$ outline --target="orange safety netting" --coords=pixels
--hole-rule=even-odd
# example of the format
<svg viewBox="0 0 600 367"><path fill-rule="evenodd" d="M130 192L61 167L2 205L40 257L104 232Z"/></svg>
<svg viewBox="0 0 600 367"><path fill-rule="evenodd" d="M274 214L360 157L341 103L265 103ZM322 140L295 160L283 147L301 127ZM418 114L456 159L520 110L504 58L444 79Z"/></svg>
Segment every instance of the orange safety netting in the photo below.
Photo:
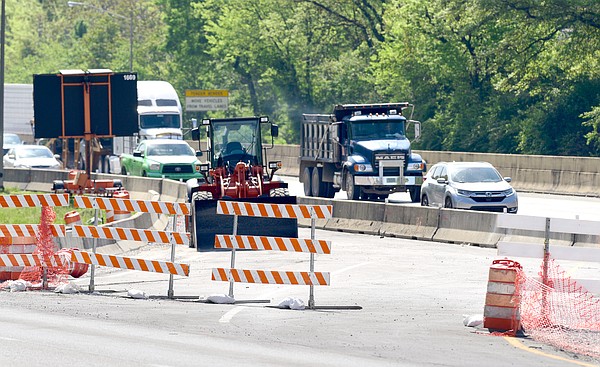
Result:
<svg viewBox="0 0 600 367"><path fill-rule="evenodd" d="M528 276L519 269L519 283L521 323L526 334L537 341L546 343L567 351L590 356L596 358L600 358L600 299L596 297L580 286L557 264L552 259L547 262L546 270L543 263L539 275L540 279Z"/></svg>
<svg viewBox="0 0 600 367"><path fill-rule="evenodd" d="M65 266L51 267L26 267L18 278L30 282L35 287L39 286L44 287L47 285L51 286L55 286L66 282L69 274L68 265L64 262ZM36 248L33 254L43 256L49 258L55 255L55 245L50 227L54 222L56 218L56 214L53 208L44 206L41 212L40 229L36 236ZM44 284L44 274L47 284Z"/></svg>

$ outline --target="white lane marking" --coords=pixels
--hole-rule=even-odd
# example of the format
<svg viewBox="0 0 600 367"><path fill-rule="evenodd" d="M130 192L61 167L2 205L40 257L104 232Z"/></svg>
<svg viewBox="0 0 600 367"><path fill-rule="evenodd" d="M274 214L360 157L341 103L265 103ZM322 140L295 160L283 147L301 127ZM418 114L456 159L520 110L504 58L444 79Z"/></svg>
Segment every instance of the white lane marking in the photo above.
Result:
<svg viewBox="0 0 600 367"><path fill-rule="evenodd" d="M367 265L371 263L372 262L363 262L365 263L361 263L357 264L344 268L331 272L331 274L339 274L355 268Z"/></svg>
<svg viewBox="0 0 600 367"><path fill-rule="evenodd" d="M238 306L229 311L225 314L219 319L219 323L229 323L232 318L238 313L242 311L243 309L248 308L245 306Z"/></svg>
<svg viewBox="0 0 600 367"><path fill-rule="evenodd" d="M0 336L0 340L13 341L21 341L18 339L8 337L4 337Z"/></svg>
<svg viewBox="0 0 600 367"><path fill-rule="evenodd" d="M245 306L237 306L223 315L219 320L220 323L229 323L233 317L244 309L249 307ZM348 271L352 269L370 264L370 262L365 262L350 266L331 272L331 274L339 274ZM273 295L287 290L281 289L270 292L266 293L260 296L260 298L269 298Z"/></svg>

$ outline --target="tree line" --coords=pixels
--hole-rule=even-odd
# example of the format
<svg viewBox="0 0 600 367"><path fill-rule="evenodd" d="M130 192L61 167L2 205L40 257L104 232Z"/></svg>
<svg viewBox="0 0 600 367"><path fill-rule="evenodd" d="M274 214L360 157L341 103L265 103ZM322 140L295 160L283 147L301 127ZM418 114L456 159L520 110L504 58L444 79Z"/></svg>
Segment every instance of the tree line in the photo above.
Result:
<svg viewBox="0 0 600 367"><path fill-rule="evenodd" d="M422 137L415 149L555 155L600 156L600 2L592 0L176 0L88 0L74 7L61 0L7 0L6 57L5 82L10 83L31 83L33 74L53 73L63 69L109 68L115 71L129 71L130 35L133 42L133 68L142 80L162 79L171 82L183 97L185 89L226 89L230 91L229 111L186 113L186 119L207 117L267 115L280 126L280 143L298 144L301 113L329 113L337 103L409 102L415 104L415 119L422 121Z"/></svg>

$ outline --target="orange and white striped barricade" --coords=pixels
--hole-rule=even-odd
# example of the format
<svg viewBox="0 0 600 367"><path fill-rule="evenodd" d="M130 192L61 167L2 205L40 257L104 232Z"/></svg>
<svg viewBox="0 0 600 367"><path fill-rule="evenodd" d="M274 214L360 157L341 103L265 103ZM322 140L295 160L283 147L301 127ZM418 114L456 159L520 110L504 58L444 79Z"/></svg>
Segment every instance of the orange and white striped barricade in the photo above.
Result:
<svg viewBox="0 0 600 367"><path fill-rule="evenodd" d="M135 200L127 198L76 196L74 199L74 207L79 208L90 208L118 212L136 212L171 215L173 220L173 232L163 231L143 230L115 227L91 227L75 226L74 233L79 236L120 240L129 240L171 244L171 256L170 261L174 264L175 256L175 246L178 244L184 244L189 246L190 240L190 236L188 232L177 232L177 222L176 217L179 215L190 216L191 212L189 203L156 201L146 200ZM169 273L169 284L168 297L172 299L174 295L173 286L173 273ZM91 270L90 291L93 291L94 273L94 264L92 264ZM93 248L93 253L96 253L95 242Z"/></svg>
<svg viewBox="0 0 600 367"><path fill-rule="evenodd" d="M36 237L40 229L40 224L0 224L0 237ZM50 230L53 237L64 237L66 233L65 225L55 224L50 226Z"/></svg>
<svg viewBox="0 0 600 367"><path fill-rule="evenodd" d="M71 261L79 263L124 269L161 273L167 273L173 275L189 276L189 265L165 261L139 259L114 255L96 254L83 251L73 250L71 254Z"/></svg>
<svg viewBox="0 0 600 367"><path fill-rule="evenodd" d="M69 194L30 194L28 195L6 195L0 196L0 208L13 208L36 207L41 207L45 206L48 207L69 206Z"/></svg>
<svg viewBox="0 0 600 367"><path fill-rule="evenodd" d="M34 266L41 267L62 267L64 264L60 256L56 254L48 257L40 254L0 254L0 266L11 266L34 267Z"/></svg>
<svg viewBox="0 0 600 367"><path fill-rule="evenodd" d="M105 211L106 219L106 223L112 223L112 222L127 218L130 214L130 212L125 210L116 210L110 209ZM112 198L119 199L129 199L130 197L129 192L125 190L121 190L113 193Z"/></svg>
<svg viewBox="0 0 600 367"><path fill-rule="evenodd" d="M0 254L30 254L34 252L36 248L36 237L0 237ZM0 266L0 281L13 280L17 280L24 268L23 266Z"/></svg>
<svg viewBox="0 0 600 367"><path fill-rule="evenodd" d="M22 224L18 225L0 225L0 251L2 254L27 255L32 254L36 247L36 236L39 230L39 224ZM0 196L0 208L21 208L69 206L69 194L25 194L23 195L6 195ZM23 265L7 265L5 266L0 266L0 280L13 280L18 279L23 268ZM57 225L51 228L52 232L55 237L64 237L64 228Z"/></svg>
<svg viewBox="0 0 600 367"><path fill-rule="evenodd" d="M227 201L217 201L217 214L234 215L233 235L215 235L215 248L231 248L231 269L218 268L212 269L212 280L230 281L229 296L233 298L233 283L238 282L269 284L285 284L310 285L309 308L315 308L314 299L314 285L330 285L330 276L328 272L314 272L314 257L316 253L329 254L331 250L331 244L326 241L316 241L315 236L315 219L328 219L332 217L332 205L324 205L276 204ZM310 252L310 272L271 271L235 269L235 249L271 250L301 252ZM301 219L311 219L311 239L304 239L258 236L237 236L237 219L239 215L246 216Z"/></svg>
<svg viewBox="0 0 600 367"><path fill-rule="evenodd" d="M71 211L64 214L64 219L67 230L71 230L73 225L82 225L81 214L77 211ZM74 238L71 236L66 237L64 246L60 246L67 248L75 247L75 248L84 246L83 240Z"/></svg>
<svg viewBox="0 0 600 367"><path fill-rule="evenodd" d="M7 243L7 245L2 247L2 253L8 255L31 255L35 250L37 246L36 241L40 228L40 224L0 224L0 243ZM25 265L0 265L0 278L3 280L13 280L18 279ZM65 237L66 231L65 225L51 225L49 229L53 237Z"/></svg>

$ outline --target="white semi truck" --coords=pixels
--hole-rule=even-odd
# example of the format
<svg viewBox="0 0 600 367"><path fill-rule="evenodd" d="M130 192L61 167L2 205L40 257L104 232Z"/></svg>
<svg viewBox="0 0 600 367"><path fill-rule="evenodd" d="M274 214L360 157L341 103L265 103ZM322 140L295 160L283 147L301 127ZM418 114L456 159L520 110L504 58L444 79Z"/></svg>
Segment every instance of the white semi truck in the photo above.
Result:
<svg viewBox="0 0 600 367"><path fill-rule="evenodd" d="M183 139L182 120L182 106L177 92L169 82L163 81L137 81L138 103L138 117L139 135L130 137L118 137L100 140L102 147L98 170L102 172L121 173L119 158L122 153L132 154L139 140L160 138ZM109 167L106 165L110 162Z"/></svg>
<svg viewBox="0 0 600 367"><path fill-rule="evenodd" d="M4 120L3 132L17 134L24 142L33 142L33 138L32 121L34 116L33 103L33 84L4 84Z"/></svg>

